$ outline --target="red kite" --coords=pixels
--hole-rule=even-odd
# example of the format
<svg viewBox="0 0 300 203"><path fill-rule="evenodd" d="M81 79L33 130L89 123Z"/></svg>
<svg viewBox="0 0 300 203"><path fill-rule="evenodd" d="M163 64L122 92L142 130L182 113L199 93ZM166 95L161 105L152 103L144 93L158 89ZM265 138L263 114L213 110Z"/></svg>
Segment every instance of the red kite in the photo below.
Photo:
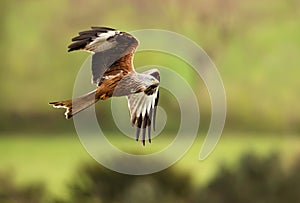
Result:
<svg viewBox="0 0 300 203"><path fill-rule="evenodd" d="M72 38L73 43L68 47L70 52L76 50L84 50L92 53L92 82L98 86L95 90L82 96L68 100L56 102L49 102L56 108L66 108L65 114L67 119L92 105L100 100L105 100L114 96L126 96L130 112L132 125L137 127L136 132L136 140L139 140L140 131L142 128L142 142L145 146L145 136L147 128L149 144L151 141L151 134L150 136L151 125L155 131L155 125L156 109L159 97L160 72L156 69L152 69L141 73L136 72L133 65L133 59L135 51L139 43L137 39L128 33L105 27L92 27L90 30L79 32L79 36Z"/></svg>

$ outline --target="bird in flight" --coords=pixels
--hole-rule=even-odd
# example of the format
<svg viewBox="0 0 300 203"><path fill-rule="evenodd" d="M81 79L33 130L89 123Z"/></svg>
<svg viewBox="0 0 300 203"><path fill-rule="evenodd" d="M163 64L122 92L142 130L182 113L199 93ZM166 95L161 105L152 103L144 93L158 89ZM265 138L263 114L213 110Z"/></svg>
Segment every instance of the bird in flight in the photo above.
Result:
<svg viewBox="0 0 300 203"><path fill-rule="evenodd" d="M146 129L148 133L148 140L151 144L151 127L155 130L156 107L157 107L159 96L160 73L157 69L153 69L140 73L136 72L134 68L133 61L134 54L139 43L137 39L128 33L119 31L108 27L91 27L90 30L79 32L79 35L72 39L72 44L68 46L68 52L79 50L87 51L92 53L92 82L97 85L96 89L80 97L62 101L48 103L56 108L66 108L65 116L68 119L100 100L105 100L111 97L116 97L125 96L127 97L131 120L132 125L137 127L136 132L136 140L138 141L142 130L142 144L145 145Z"/></svg>

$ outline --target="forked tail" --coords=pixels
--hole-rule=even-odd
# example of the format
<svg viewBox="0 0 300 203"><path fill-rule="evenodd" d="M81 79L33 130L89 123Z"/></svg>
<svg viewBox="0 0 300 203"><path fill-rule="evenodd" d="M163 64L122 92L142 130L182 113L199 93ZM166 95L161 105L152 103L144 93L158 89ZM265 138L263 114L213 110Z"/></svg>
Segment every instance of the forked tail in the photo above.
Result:
<svg viewBox="0 0 300 203"><path fill-rule="evenodd" d="M74 115L87 108L99 100L98 96L97 98L96 95L96 90L93 91L85 95L70 100L54 102L50 102L49 104L56 108L66 108L66 110L65 115L67 119L71 118Z"/></svg>

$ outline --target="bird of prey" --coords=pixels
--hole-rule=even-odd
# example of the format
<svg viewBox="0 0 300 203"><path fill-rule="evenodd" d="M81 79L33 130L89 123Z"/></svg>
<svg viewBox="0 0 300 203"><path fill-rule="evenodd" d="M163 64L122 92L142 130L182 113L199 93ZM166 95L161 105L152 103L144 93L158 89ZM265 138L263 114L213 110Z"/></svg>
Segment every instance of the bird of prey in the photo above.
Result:
<svg viewBox="0 0 300 203"><path fill-rule="evenodd" d="M151 125L155 131L156 108L158 103L159 95L160 74L157 69L153 69L140 73L136 72L133 65L133 59L135 51L139 43L137 39L128 33L106 27L91 27L90 30L79 32L79 35L72 39L72 44L68 46L68 52L79 50L87 51L92 53L92 82L98 86L95 90L77 98L55 102L48 103L56 108L66 108L65 116L68 119L100 100L105 100L114 96L126 96L128 101L132 125L137 127L136 132L136 140L139 141L140 132L142 129L142 144L145 145L145 136L147 131L149 144L151 141Z"/></svg>

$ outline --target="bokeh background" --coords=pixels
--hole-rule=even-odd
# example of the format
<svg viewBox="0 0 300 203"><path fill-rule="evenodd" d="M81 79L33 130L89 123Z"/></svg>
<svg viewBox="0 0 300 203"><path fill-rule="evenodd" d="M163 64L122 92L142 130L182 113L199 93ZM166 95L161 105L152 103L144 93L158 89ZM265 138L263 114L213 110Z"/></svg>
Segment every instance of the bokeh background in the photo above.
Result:
<svg viewBox="0 0 300 203"><path fill-rule="evenodd" d="M300 50L300 2L296 0L259 1L215 0L181 1L177 0L153 1L135 0L126 1L118 0L105 1L61 0L46 1L26 0L1 0L0 5L0 51L1 63L0 86L1 97L0 116L0 202L138 202L142 201L179 202L293 202L299 201L300 178L297 172L300 168L300 104L299 56ZM81 65L89 54L82 52L67 53L67 47L78 31L85 30L94 25L111 27L126 31L152 28L169 30L186 36L199 44L213 60L221 75L226 91L228 110L224 132L214 152L205 161L198 161L198 154L208 128L210 117L210 103L208 94L203 83L186 63L175 57L153 53L138 53L135 58L135 67L151 64L157 64L174 68L197 90L201 115L199 135L193 146L181 160L169 169L156 174L142 177L121 175L107 170L95 163L80 143L71 120L65 120L62 111L52 109L47 103L54 100L71 98L73 85L78 71ZM144 148L118 131L112 120L109 100L96 105L100 123L112 143L124 150L136 153L152 153L164 148L171 142L178 128L178 106L172 96L166 90L162 95L160 104L168 114L169 119L165 129L153 143Z"/></svg>

